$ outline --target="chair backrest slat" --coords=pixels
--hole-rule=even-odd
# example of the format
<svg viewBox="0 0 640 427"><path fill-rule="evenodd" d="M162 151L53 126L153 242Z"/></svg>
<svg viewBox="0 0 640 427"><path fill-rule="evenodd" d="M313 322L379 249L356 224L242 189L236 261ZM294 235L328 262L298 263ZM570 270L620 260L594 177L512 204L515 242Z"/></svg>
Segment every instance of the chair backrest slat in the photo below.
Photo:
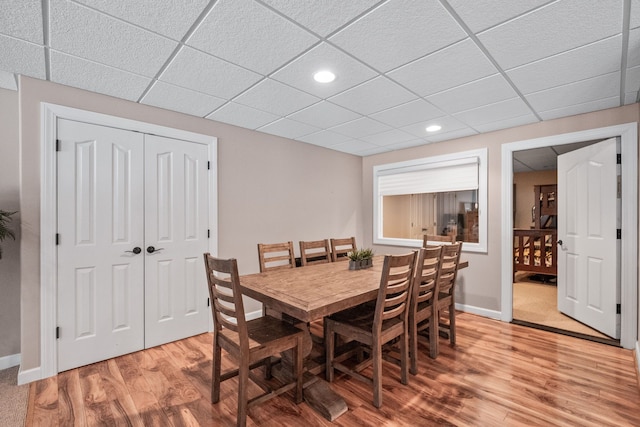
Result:
<svg viewBox="0 0 640 427"><path fill-rule="evenodd" d="M295 258L293 246L293 241L288 242L267 244L258 243L258 249L260 272L280 269L295 268Z"/></svg>
<svg viewBox="0 0 640 427"><path fill-rule="evenodd" d="M438 280L439 294L453 294L454 290L461 250L461 242L442 246L442 258L440 266L440 271Z"/></svg>
<svg viewBox="0 0 640 427"><path fill-rule="evenodd" d="M301 265L304 266L331 262L331 252L328 238L323 240L311 241L299 241L300 249Z"/></svg>
<svg viewBox="0 0 640 427"><path fill-rule="evenodd" d="M426 234L424 235L423 236L423 247L427 247L429 244L429 242L440 242L436 244L446 244L455 243L456 239L456 236L452 235L451 236L435 235L430 235Z"/></svg>
<svg viewBox="0 0 640 427"><path fill-rule="evenodd" d="M411 285L413 280L415 264L417 256L415 251L411 253L403 255L389 255L385 256L379 291L375 311L373 327L379 331L382 327L382 323L391 319L400 318L406 322L408 313L407 308L410 296Z"/></svg>
<svg viewBox="0 0 640 427"><path fill-rule="evenodd" d="M347 238L331 238L330 241L332 262L348 260L347 253L357 250L356 242L355 237L351 237Z"/></svg>
<svg viewBox="0 0 640 427"><path fill-rule="evenodd" d="M214 327L219 334L224 328L238 335L237 342L248 351L249 345L248 335L237 266L237 262L234 258L225 260L213 257L208 253L204 253L204 260L212 312L214 320Z"/></svg>
<svg viewBox="0 0 640 427"><path fill-rule="evenodd" d="M434 298L438 293L438 276L440 272L440 267L442 256L442 246L431 246L420 250L416 266L415 275L412 293L412 307L416 310L418 305L425 303L433 303Z"/></svg>

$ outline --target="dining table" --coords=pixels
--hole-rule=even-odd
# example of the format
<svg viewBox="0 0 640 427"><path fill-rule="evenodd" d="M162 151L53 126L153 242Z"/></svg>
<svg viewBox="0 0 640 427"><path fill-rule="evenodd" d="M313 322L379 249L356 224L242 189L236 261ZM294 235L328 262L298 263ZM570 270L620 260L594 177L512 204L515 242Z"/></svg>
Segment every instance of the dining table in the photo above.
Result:
<svg viewBox="0 0 640 427"><path fill-rule="evenodd" d="M298 326L308 331L308 324L335 313L376 299L380 283L384 259L383 255L373 257L373 265L368 268L356 270L349 269L349 262L333 262L302 267L271 270L259 273L240 276L240 286L243 294L260 302L270 311L282 314L298 321ZM348 409L345 400L332 390L324 380L318 378L317 374L324 372L323 365L311 371L315 376L313 381L305 382L304 396L307 403L332 422ZM313 343L309 332L303 351L307 357L310 353ZM467 261L460 261L459 269L468 266Z"/></svg>

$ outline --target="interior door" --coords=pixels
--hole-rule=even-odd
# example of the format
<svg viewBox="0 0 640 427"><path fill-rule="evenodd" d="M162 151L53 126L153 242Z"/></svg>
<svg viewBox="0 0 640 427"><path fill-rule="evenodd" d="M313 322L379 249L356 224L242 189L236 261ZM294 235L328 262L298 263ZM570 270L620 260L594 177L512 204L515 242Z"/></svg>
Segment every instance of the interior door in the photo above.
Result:
<svg viewBox="0 0 640 427"><path fill-rule="evenodd" d="M146 282L145 305L146 346L150 347L207 331L210 311L207 305L208 293L202 258L203 253L208 250L208 196L207 169L208 147L204 145L146 134L145 155L145 207L146 211L145 232L145 270Z"/></svg>
<svg viewBox="0 0 640 427"><path fill-rule="evenodd" d="M620 317L616 309L620 294L619 271L619 244L616 236L619 217L617 190L617 142L615 138L558 156L558 245L558 309L563 313L613 338L620 338Z"/></svg>
<svg viewBox="0 0 640 427"><path fill-rule="evenodd" d="M142 308L144 301L144 254L133 250L144 245L143 229L144 221L142 160L143 156L143 134L106 127L58 119L58 137L60 144L58 155L58 270L58 370L62 371L142 349L144 345L144 321Z"/></svg>

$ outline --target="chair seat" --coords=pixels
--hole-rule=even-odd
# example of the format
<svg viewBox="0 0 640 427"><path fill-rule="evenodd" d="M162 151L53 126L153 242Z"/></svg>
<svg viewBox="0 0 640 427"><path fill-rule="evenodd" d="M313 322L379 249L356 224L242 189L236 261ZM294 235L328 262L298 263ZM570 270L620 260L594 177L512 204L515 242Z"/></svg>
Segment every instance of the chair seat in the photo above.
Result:
<svg viewBox="0 0 640 427"><path fill-rule="evenodd" d="M285 338L289 338L294 335L303 334L301 329L270 316L265 316L246 322L249 339L249 350L253 350L267 343L271 345L275 341ZM238 346L240 345L237 333L225 329L220 332L221 336Z"/></svg>
<svg viewBox="0 0 640 427"><path fill-rule="evenodd" d="M336 322L341 324L340 328L342 329L359 330L367 334L371 335L373 326L375 311L375 304L372 306L366 303L359 306L336 313L330 316L329 320ZM402 319L397 317L382 322L382 331L383 333L397 325L402 326Z"/></svg>

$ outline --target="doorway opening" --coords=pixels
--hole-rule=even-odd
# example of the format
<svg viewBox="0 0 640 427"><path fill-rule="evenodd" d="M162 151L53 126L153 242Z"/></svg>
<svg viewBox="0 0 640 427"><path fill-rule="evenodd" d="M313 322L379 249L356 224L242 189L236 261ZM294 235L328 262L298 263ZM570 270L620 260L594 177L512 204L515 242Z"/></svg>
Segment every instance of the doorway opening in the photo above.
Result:
<svg viewBox="0 0 640 427"><path fill-rule="evenodd" d="M637 191L637 123L624 124L509 143L502 146L502 210L501 245L502 249L501 310L501 321L513 322L514 280L514 176L513 154L518 151L548 147L553 147L619 137L621 142L621 179L624 184L621 190L621 221L622 237L620 241L620 314L620 346L627 349L634 349L638 325L638 281L636 265L637 261L637 208L638 204Z"/></svg>

